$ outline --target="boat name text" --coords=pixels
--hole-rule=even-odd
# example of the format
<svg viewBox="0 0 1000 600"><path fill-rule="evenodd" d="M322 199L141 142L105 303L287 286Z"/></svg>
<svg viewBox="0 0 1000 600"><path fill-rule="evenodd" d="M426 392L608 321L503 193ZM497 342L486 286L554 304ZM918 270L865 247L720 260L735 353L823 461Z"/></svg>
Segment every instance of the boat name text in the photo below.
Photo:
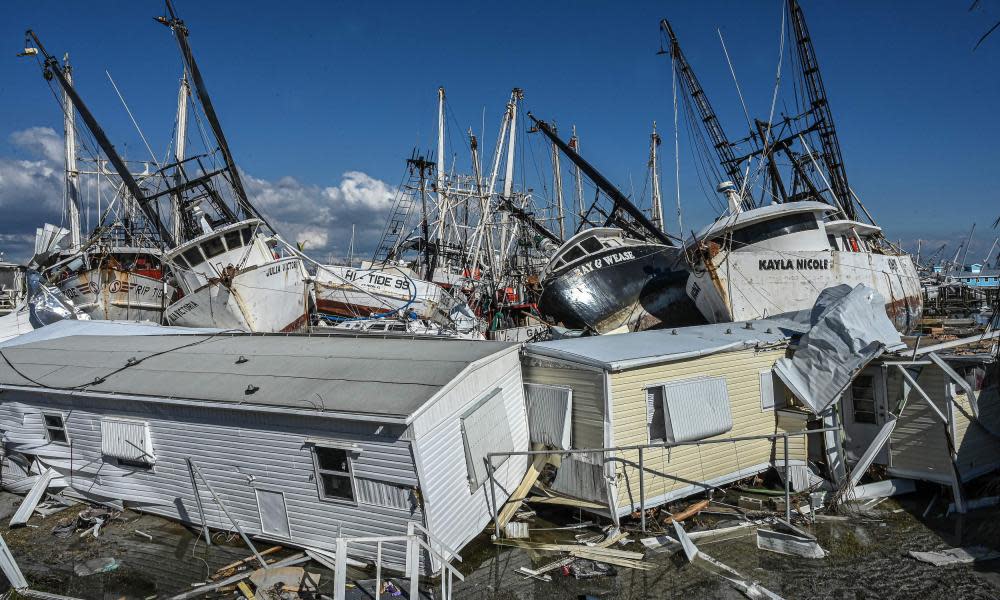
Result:
<svg viewBox="0 0 1000 600"><path fill-rule="evenodd" d="M798 259L794 260L788 259L759 259L759 270L829 270L829 259Z"/></svg>

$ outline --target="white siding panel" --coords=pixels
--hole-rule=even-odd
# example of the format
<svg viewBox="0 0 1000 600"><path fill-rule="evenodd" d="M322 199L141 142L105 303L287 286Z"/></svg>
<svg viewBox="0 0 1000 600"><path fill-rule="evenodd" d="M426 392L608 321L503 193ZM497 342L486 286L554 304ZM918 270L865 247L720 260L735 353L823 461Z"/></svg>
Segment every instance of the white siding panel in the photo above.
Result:
<svg viewBox="0 0 1000 600"><path fill-rule="evenodd" d="M473 490L486 483L488 477L486 464L487 454L491 452L508 452L514 450L502 391L498 388L487 393L486 397L478 401L474 409L461 418L461 424L467 465L469 485ZM491 464L495 467L501 466L505 459L494 458Z"/></svg>
<svg viewBox="0 0 1000 600"><path fill-rule="evenodd" d="M453 388L413 422L414 452L421 483L425 514L429 529L436 538L453 548L460 548L481 532L492 517L488 484L471 491L468 484L466 461L459 418L485 393L499 386L514 448L519 451L528 449L528 428L518 353L510 353L479 367L467 375ZM503 489L513 490L523 477L527 466L527 457L510 457L498 470L496 493L499 503L506 499Z"/></svg>
<svg viewBox="0 0 1000 600"><path fill-rule="evenodd" d="M663 386L664 392L663 404L664 408L667 442L678 442L702 439L730 431L734 427L725 377L706 377L668 383Z"/></svg>
<svg viewBox="0 0 1000 600"><path fill-rule="evenodd" d="M256 488L284 491L292 544L333 550L336 535L353 536L404 535L409 521L424 522L420 507L408 502L403 508L393 501L354 504L319 500L308 439L322 438L356 444L362 451L352 464L356 478L414 487L418 484L409 442L399 438L404 428L388 424L363 423L288 415L133 402L125 403L82 397L68 398L9 391L0 396L0 425L10 450L36 456L41 462L68 476L72 464L74 488L95 498L125 500L152 513L192 523L200 521L186 460L192 458L238 522L249 534L262 534ZM157 463L150 469L134 469L103 462L102 420L109 417L147 421ZM72 446L47 443L41 423L41 410L63 410ZM198 486L209 526L230 531L235 528L202 484ZM404 544L386 544L382 550L387 564L401 569L405 561ZM375 545L351 544L350 555L360 560L373 560Z"/></svg>
<svg viewBox="0 0 1000 600"><path fill-rule="evenodd" d="M530 442L565 450L571 448L572 416L572 388L565 386L557 386L529 383L525 383L525 396L529 428Z"/></svg>

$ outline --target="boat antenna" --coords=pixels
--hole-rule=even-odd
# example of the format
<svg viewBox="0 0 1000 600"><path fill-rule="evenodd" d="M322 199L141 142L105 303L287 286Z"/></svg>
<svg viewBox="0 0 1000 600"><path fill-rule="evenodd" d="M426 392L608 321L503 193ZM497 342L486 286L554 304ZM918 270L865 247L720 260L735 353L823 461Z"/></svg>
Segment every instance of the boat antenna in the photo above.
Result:
<svg viewBox="0 0 1000 600"><path fill-rule="evenodd" d="M33 30L28 29L26 33L26 41L34 44L34 48L44 56L43 73L47 80L56 79L68 97L121 179L126 188L138 204L147 219L156 229L162 241L168 246L174 246L173 237L162 221L122 159L118 154L104 131L73 86L67 79L62 66L57 58L48 53ZM26 48L25 54L35 54L28 51L32 48Z"/></svg>

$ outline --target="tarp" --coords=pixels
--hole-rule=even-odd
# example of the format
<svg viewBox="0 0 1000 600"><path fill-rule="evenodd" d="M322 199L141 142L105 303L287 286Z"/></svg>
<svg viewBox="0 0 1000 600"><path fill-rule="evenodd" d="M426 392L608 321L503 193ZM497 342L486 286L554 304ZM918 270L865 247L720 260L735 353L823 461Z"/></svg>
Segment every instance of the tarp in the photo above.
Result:
<svg viewBox="0 0 1000 600"><path fill-rule="evenodd" d="M774 370L793 394L818 415L834 402L861 369L888 349L893 350L904 347L900 336L885 312L885 300L876 290L862 284L852 288L845 284L823 290L810 314L811 327L802 337L792 358L778 359Z"/></svg>

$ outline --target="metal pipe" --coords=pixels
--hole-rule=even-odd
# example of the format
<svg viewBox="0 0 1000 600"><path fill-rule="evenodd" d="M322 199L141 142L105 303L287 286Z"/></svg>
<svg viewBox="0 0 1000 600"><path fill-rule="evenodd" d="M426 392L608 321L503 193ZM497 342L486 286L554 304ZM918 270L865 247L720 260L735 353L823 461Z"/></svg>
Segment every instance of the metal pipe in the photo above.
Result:
<svg viewBox="0 0 1000 600"><path fill-rule="evenodd" d="M613 452L636 451L640 449L660 449L694 445L728 443L744 441L775 440L786 436L796 436L817 434L830 432L841 431L841 427L835 426L788 433L735 437L720 439L713 439L679 442L667 442L655 444L647 444L604 448L584 449L546 450L499 452L491 452L486 455L487 459L494 457L578 454L588 454L604 452Z"/></svg>
<svg viewBox="0 0 1000 600"><path fill-rule="evenodd" d="M206 517L202 502L198 488L193 464L191 459L187 457L186 461L188 466L189 473L196 502L203 531L207 546L211 546L211 540L207 525Z"/></svg>
<svg viewBox="0 0 1000 600"><path fill-rule="evenodd" d="M216 502L222 509L226 516L233 524L242 538L263 568L267 568L268 565L234 517L230 514L227 508L205 477L198 466L188 457L189 464L194 471L206 486Z"/></svg>
<svg viewBox="0 0 1000 600"><path fill-rule="evenodd" d="M783 435L784 457L784 466L785 470L784 487L785 513L785 518L787 522L791 523L790 494L790 482L791 476L789 462L789 436L787 432Z"/></svg>
<svg viewBox="0 0 1000 600"><path fill-rule="evenodd" d="M645 533L646 529L645 495L644 474L644 458L643 449L639 447L639 486L640 502L641 524L641 531Z"/></svg>
<svg viewBox="0 0 1000 600"><path fill-rule="evenodd" d="M492 500L493 512L494 513L493 518L496 538L500 540L501 534L499 523L499 508L497 504L495 487L494 470L492 462L492 454L488 454L485 460L487 465L487 469L489 476L490 492Z"/></svg>

